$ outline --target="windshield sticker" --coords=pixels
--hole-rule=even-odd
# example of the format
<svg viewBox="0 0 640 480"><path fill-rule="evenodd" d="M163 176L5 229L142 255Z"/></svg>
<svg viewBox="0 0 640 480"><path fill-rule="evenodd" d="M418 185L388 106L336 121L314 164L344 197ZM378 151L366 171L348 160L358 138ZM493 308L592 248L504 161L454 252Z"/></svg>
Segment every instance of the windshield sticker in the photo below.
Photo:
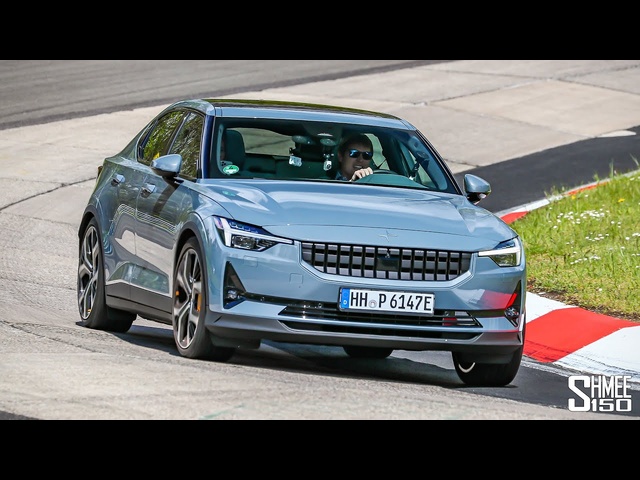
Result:
<svg viewBox="0 0 640 480"><path fill-rule="evenodd" d="M235 165L226 165L223 169L223 173L227 175L231 175L235 174L239 172L239 167Z"/></svg>

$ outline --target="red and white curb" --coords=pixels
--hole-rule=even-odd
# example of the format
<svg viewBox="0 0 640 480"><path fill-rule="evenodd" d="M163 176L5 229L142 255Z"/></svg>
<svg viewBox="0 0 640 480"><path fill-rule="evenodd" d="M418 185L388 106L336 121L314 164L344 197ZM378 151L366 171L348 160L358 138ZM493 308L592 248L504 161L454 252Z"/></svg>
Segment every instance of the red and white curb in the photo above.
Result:
<svg viewBox="0 0 640 480"><path fill-rule="evenodd" d="M594 375L629 375L631 382L640 383L640 324L630 321L596 313L547 298L527 291L526 305L527 313L527 332L524 351L525 355L540 362L556 365L583 373ZM497 214L508 224L532 211L550 203L554 198L532 203ZM587 185L564 194L571 195L585 189L593 188L602 182Z"/></svg>
<svg viewBox="0 0 640 480"><path fill-rule="evenodd" d="M630 381L640 383L640 324L596 313L577 307L572 306L528 292L526 300L527 318L527 331L524 351L524 355L544 363L550 363L581 372L598 375L631 375Z"/></svg>

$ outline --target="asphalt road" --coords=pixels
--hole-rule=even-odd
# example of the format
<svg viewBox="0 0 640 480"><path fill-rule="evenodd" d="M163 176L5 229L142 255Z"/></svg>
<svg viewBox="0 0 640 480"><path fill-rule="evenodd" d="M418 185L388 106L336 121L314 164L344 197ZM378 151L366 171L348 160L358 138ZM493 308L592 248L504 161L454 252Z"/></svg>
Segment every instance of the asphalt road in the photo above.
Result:
<svg viewBox="0 0 640 480"><path fill-rule="evenodd" d="M490 180L493 192L500 192L499 195L490 195L481 205L488 210L497 212L540 200L547 194L588 184L600 179L607 179L612 172L625 173L639 169L640 153L640 126L629 129L637 134L628 136L593 138L554 148L510 160L476 168L463 173L472 173ZM455 175L460 182L462 175Z"/></svg>
<svg viewBox="0 0 640 480"><path fill-rule="evenodd" d="M167 104L178 97L215 96L386 71L438 62L418 61L0 61L0 130L23 126L42 126L31 131L47 136L48 151L31 166L20 163L20 148L15 154L15 168L30 170L33 182L18 183L5 171L3 187L36 188L32 200L19 201L0 210L3 284L0 300L5 312L0 334L5 382L15 377L15 386L40 380L42 399L34 398L27 386L3 394L2 405L21 405L11 411L38 412L47 404L46 418L191 418L206 405L210 412L206 418L348 418L374 416L386 418L598 418L594 415L571 415L561 409L566 403L566 377L525 364L512 387L501 389L461 389L446 355L434 354L426 365L414 354L398 355L383 365L346 361L336 349L268 344L258 352L240 352L229 365L194 363L178 357L169 331L147 322L137 322L126 336L73 328L76 317L72 280L75 260L75 217L91 187L91 181L73 181L87 177L65 159L70 151L56 145L60 135L56 122ZM637 136L590 139L469 170L490 180L497 195L485 199L482 206L495 212L540 199L540 193L559 185L580 185L608 175L612 160L618 171L637 169L633 157L640 158ZM129 392L111 393L129 381L138 396L157 400L142 409ZM95 395L64 389L68 382L93 388ZM25 353L31 355L34 369L19 361ZM245 408L254 401L262 404L260 412ZM29 219L29 231L19 225L22 218ZM63 188L48 185L66 178ZM346 406L336 414L334 400ZM244 399L230 407L222 408L235 398ZM180 413L172 408L183 401L185 407ZM61 163L58 168L50 166L53 158ZM640 405L640 399L634 391L636 410ZM50 187L46 199L38 198ZM194 381L205 377L207 384ZM30 345L25 339L39 339ZM57 363L63 357L70 363Z"/></svg>
<svg viewBox="0 0 640 480"><path fill-rule="evenodd" d="M200 97L214 97L356 76L368 75L424 65L432 65L450 62L445 60L0 60L0 130L107 113L168 104L177 99ZM478 175L490 181L493 191L500 193L484 200L482 206L490 211L497 212L538 200L555 189L575 187L608 177L612 170L622 173L637 169L640 156L640 135L591 138L504 161L499 160L464 172ZM640 133L640 125L630 130ZM461 183L463 173L455 175Z"/></svg>
<svg viewBox="0 0 640 480"><path fill-rule="evenodd" d="M11 128L170 103L184 98L215 97L238 93L360 75L365 75L397 69L443 62L430 60L45 60L0 60L0 129Z"/></svg>

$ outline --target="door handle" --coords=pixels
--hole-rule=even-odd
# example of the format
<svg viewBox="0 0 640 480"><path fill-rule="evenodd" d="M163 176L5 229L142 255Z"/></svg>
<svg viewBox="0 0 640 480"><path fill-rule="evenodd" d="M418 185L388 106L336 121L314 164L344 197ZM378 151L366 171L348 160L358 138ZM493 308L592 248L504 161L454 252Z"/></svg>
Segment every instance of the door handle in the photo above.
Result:
<svg viewBox="0 0 640 480"><path fill-rule="evenodd" d="M116 186L124 182L125 181L125 177L123 175L119 174L115 174L112 179L111 181L111 185L114 186Z"/></svg>
<svg viewBox="0 0 640 480"><path fill-rule="evenodd" d="M151 194L156 190L156 186L152 184L146 184L142 187L142 191L141 193L143 197L147 197Z"/></svg>

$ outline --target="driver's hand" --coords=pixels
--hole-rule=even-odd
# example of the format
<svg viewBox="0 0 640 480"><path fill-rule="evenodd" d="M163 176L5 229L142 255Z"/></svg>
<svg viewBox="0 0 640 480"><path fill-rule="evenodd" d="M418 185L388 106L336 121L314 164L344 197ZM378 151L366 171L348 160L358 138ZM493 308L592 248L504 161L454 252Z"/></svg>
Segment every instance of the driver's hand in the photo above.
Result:
<svg viewBox="0 0 640 480"><path fill-rule="evenodd" d="M366 167L368 168L363 168L355 171L350 181L354 181L362 178L369 175L373 174L373 171L371 167Z"/></svg>

